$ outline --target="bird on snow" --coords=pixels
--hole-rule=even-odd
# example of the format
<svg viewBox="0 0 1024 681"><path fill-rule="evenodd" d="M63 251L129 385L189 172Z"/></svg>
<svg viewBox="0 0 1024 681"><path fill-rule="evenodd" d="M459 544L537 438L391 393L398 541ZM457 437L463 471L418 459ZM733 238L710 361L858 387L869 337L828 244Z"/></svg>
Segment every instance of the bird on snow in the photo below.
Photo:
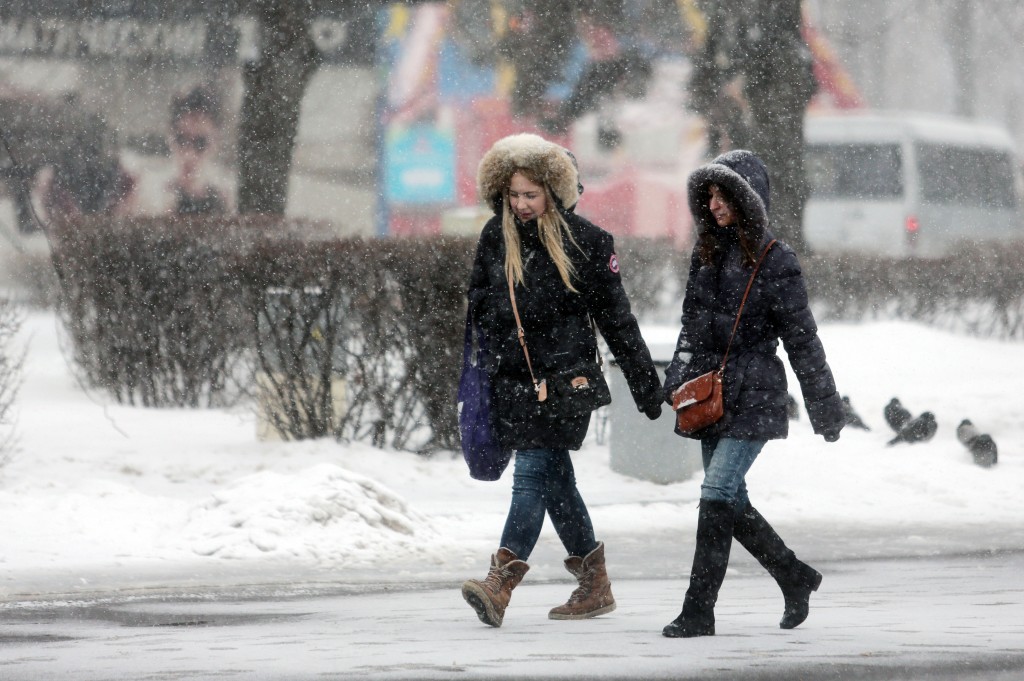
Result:
<svg viewBox="0 0 1024 681"><path fill-rule="evenodd" d="M919 442L925 442L931 439L934 435L937 429L937 425L933 412L927 411L919 416L906 422L895 437L887 443L890 446L902 442L912 443Z"/></svg>
<svg viewBox="0 0 1024 681"><path fill-rule="evenodd" d="M869 431L870 429L852 407L849 396L843 396L842 399L844 412L847 425Z"/></svg>
<svg viewBox="0 0 1024 681"><path fill-rule="evenodd" d="M990 435L980 433L969 419L964 419L958 426L956 431L958 440L966 446L971 453L975 463L983 467L989 467L997 463L998 455L996 443Z"/></svg>
<svg viewBox="0 0 1024 681"><path fill-rule="evenodd" d="M980 435L980 433L974 425L972 421L968 419L963 419L956 429L956 434L959 441L964 445L968 445L971 440Z"/></svg>
<svg viewBox="0 0 1024 681"><path fill-rule="evenodd" d="M894 397L890 401L884 409L884 416L887 423L892 429L898 433L905 424L912 419L912 413L902 405L899 399Z"/></svg>
<svg viewBox="0 0 1024 681"><path fill-rule="evenodd" d="M996 464L998 460L998 453L996 444L991 436L987 434L981 434L972 440L969 447L973 459L976 464L982 467L988 468Z"/></svg>

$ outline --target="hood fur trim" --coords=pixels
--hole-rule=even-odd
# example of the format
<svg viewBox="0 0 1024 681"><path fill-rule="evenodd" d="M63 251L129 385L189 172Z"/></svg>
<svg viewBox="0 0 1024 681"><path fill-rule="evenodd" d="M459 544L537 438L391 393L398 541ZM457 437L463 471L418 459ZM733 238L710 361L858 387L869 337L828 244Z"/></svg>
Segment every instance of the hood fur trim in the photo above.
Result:
<svg viewBox="0 0 1024 681"><path fill-rule="evenodd" d="M689 206L700 233L717 227L708 205L710 195L708 189L711 183L722 187L733 196L739 210L753 223L755 231L762 233L768 227L769 219L768 215L769 183L767 171L762 161L748 151L739 150L722 155L710 163L699 167L691 174L687 182ZM759 237L759 233L750 236Z"/></svg>
<svg viewBox="0 0 1024 681"><path fill-rule="evenodd" d="M563 209L571 210L575 207L580 193L579 174L573 159L567 150L535 134L523 133L505 137L497 141L485 154L479 164L477 178L479 197L499 215L502 203L502 192L508 185L513 174L520 169L526 169L548 186Z"/></svg>

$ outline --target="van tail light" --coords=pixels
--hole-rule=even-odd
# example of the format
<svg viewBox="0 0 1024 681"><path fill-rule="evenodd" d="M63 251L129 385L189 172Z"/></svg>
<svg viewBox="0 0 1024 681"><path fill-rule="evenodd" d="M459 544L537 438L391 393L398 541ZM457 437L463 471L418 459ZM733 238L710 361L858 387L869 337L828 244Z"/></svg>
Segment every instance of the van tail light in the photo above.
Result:
<svg viewBox="0 0 1024 681"><path fill-rule="evenodd" d="M912 247L916 246L918 235L919 235L920 223L917 217L913 215L908 215L905 220L905 240L908 246Z"/></svg>

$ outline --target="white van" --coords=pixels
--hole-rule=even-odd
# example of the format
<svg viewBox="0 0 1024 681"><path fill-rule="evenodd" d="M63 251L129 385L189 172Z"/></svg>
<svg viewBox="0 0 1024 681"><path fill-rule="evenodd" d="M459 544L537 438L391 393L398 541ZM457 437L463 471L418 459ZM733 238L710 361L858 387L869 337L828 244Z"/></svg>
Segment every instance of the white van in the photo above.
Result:
<svg viewBox="0 0 1024 681"><path fill-rule="evenodd" d="M1024 239L1024 211L1021 206L1022 185L1019 162L1012 139L1003 128L956 119L918 114L850 114L836 115L808 115L805 120L805 166L811 192L803 217L804 236L814 252L873 254L896 257L943 257L963 244Z"/></svg>

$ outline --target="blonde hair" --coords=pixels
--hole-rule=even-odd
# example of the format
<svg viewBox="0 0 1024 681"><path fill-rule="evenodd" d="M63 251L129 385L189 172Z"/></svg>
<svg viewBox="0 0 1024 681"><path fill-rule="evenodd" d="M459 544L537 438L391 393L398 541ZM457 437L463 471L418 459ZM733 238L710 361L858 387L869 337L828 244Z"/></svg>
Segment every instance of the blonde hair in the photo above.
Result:
<svg viewBox="0 0 1024 681"><path fill-rule="evenodd" d="M546 202L545 210L537 219L539 237L567 289L575 293L580 293L572 283L572 278L576 276L576 271L563 246L562 235L564 234L576 247L580 248L572 235L567 223L557 208L554 196L546 183L538 182L529 171L522 169L517 170L533 182L544 187ZM511 208L507 186L503 191L502 228L505 245L505 270L507 278L515 284L525 284L522 256L521 242Z"/></svg>

